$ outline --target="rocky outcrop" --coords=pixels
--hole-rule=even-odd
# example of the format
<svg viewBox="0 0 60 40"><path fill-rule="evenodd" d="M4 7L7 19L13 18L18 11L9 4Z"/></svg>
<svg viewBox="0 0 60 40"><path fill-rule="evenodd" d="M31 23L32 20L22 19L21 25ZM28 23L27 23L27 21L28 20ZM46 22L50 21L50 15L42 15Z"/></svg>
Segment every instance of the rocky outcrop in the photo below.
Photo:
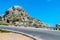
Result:
<svg viewBox="0 0 60 40"><path fill-rule="evenodd" d="M60 28L60 24L56 24L56 28Z"/></svg>
<svg viewBox="0 0 60 40"><path fill-rule="evenodd" d="M2 21L2 17L0 15L0 21Z"/></svg>
<svg viewBox="0 0 60 40"><path fill-rule="evenodd" d="M14 6L8 9L3 17L6 22L10 24L18 25L23 26L30 26L33 27L31 26L39 27L43 27L41 26L46 27L48 27L48 25L44 23L43 24L40 20L33 18L27 14L23 8L19 6Z"/></svg>

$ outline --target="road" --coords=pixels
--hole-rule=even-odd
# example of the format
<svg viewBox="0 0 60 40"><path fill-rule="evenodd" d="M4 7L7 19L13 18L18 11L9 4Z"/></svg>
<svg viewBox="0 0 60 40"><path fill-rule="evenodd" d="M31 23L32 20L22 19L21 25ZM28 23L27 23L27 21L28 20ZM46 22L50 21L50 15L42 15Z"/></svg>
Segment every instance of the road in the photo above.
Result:
<svg viewBox="0 0 60 40"><path fill-rule="evenodd" d="M32 35L36 37L41 38L43 40L60 40L60 32L58 31L53 31L47 30L43 30L36 28L31 28L19 27L8 27L0 26L1 29L4 29L16 31L26 33L30 35Z"/></svg>

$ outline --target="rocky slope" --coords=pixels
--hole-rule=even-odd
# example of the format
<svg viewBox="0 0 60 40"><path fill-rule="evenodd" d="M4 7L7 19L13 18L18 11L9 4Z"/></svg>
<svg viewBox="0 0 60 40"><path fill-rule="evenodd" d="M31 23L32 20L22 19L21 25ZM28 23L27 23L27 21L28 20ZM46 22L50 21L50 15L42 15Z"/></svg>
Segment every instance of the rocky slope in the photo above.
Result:
<svg viewBox="0 0 60 40"><path fill-rule="evenodd" d="M10 8L6 11L6 12L4 16L3 15L4 21L6 21L8 24L10 20L10 23L14 24L15 25L25 26L29 26L33 27L31 26L40 27L48 27L48 25L44 23L37 19L33 18L27 14L23 8L19 6L14 6ZM12 21L13 22L11 22L11 21Z"/></svg>

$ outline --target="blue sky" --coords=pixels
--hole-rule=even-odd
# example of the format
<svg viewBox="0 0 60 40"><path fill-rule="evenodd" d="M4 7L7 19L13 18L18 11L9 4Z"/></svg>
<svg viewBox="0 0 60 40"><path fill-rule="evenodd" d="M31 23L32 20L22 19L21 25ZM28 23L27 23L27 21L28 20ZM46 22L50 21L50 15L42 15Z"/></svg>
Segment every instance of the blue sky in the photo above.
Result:
<svg viewBox="0 0 60 40"><path fill-rule="evenodd" d="M7 9L15 5L19 5L19 6L23 7L23 10L24 8L26 12L33 17L38 19L45 23L50 24L48 25L54 26L56 24L60 24L60 0L0 0L0 15L4 14Z"/></svg>

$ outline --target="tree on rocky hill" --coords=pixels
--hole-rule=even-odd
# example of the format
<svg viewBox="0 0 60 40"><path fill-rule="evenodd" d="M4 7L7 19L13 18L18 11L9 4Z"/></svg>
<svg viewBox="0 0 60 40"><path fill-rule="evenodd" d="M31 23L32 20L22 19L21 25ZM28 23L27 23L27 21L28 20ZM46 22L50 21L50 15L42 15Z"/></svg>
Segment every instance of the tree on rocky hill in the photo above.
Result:
<svg viewBox="0 0 60 40"><path fill-rule="evenodd" d="M0 15L0 21L2 21L2 17Z"/></svg>

